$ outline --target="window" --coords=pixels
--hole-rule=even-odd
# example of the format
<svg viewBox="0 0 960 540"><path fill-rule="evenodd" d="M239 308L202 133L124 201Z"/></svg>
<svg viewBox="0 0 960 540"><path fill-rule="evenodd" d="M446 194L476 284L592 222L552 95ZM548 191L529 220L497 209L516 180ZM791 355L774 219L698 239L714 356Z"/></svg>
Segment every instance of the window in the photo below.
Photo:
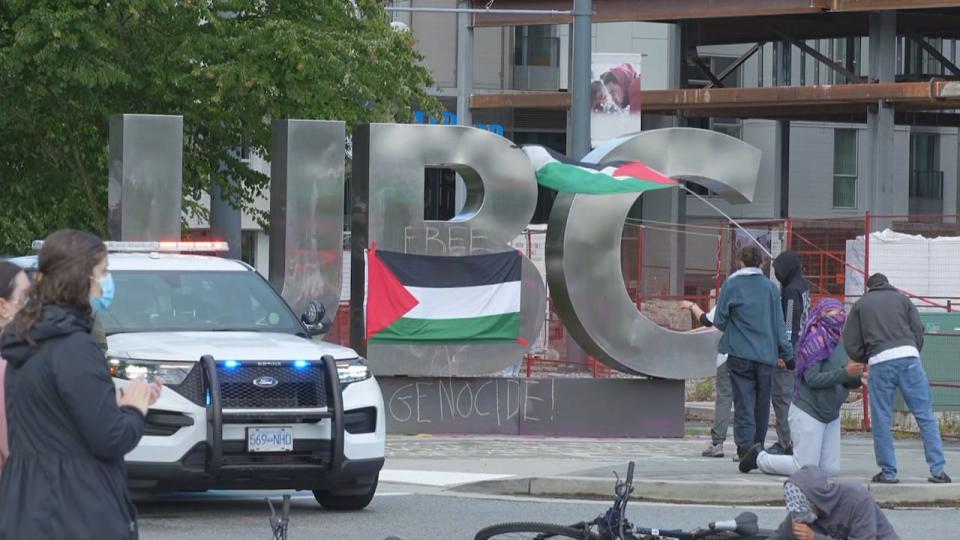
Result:
<svg viewBox="0 0 960 540"><path fill-rule="evenodd" d="M519 66L540 66L555 67L559 66L559 56L560 38L553 36L553 25L527 25L515 27L514 58L514 65Z"/></svg>
<svg viewBox="0 0 960 540"><path fill-rule="evenodd" d="M860 73L861 55L861 40L858 38L838 38L830 41L830 55L831 59L847 68L850 71L856 74ZM855 81L850 81L843 75L833 70L830 70L830 78L833 84L855 83Z"/></svg>
<svg viewBox="0 0 960 540"><path fill-rule="evenodd" d="M147 271L113 271L117 292L116 298L108 310L100 312L106 333L125 332L206 331L228 330L277 332L294 334L303 331L293 313L266 281L255 272L245 271L196 271L151 270Z"/></svg>
<svg viewBox="0 0 960 540"><path fill-rule="evenodd" d="M718 117L710 119L709 129L719 132L738 139L742 139L742 120L738 118L731 118Z"/></svg>
<svg viewBox="0 0 960 540"><path fill-rule="evenodd" d="M943 212L943 173L940 169L939 160L939 149L940 141L939 134L933 133L913 132L910 137L910 151L909 214L939 214Z"/></svg>
<svg viewBox="0 0 960 540"><path fill-rule="evenodd" d="M911 163L912 170L929 171L939 170L939 134L933 133L913 132L910 139Z"/></svg>
<svg viewBox="0 0 960 540"><path fill-rule="evenodd" d="M241 241L240 260L251 266L256 266L257 236L259 231L251 230L241 231Z"/></svg>
<svg viewBox="0 0 960 540"><path fill-rule="evenodd" d="M906 38L904 45L904 73L908 75L921 76L934 76L943 74L943 67L937 59L912 39ZM942 38L924 38L924 41L938 51L943 52L944 43Z"/></svg>
<svg viewBox="0 0 960 540"><path fill-rule="evenodd" d="M833 187L833 208L855 208L857 204L857 163L858 159L857 146L857 130L847 128L834 130L834 164Z"/></svg>

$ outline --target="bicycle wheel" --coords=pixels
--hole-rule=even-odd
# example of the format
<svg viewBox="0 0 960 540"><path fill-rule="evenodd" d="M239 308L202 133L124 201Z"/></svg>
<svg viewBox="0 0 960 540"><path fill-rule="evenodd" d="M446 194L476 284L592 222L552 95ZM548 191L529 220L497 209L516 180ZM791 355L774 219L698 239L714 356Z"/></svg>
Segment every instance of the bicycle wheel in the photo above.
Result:
<svg viewBox="0 0 960 540"><path fill-rule="evenodd" d="M514 522L494 525L482 529L475 535L474 540L532 540L555 539L599 540L596 535L586 530L553 524L528 522Z"/></svg>

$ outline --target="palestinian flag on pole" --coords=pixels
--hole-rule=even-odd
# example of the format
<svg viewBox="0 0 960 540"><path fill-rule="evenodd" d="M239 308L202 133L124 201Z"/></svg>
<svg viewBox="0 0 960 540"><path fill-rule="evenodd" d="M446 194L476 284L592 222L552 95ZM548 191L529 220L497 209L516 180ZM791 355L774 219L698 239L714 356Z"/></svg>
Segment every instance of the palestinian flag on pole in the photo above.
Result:
<svg viewBox="0 0 960 540"><path fill-rule="evenodd" d="M489 254L451 257L416 255L378 250L375 245L367 252L366 293L366 335L368 340L402 342L520 342L521 268L522 257L517 251Z"/></svg>
<svg viewBox="0 0 960 540"><path fill-rule="evenodd" d="M640 162L619 161L598 165L571 160L542 146L529 145L521 147L534 166L538 183L543 186L561 192L595 194L641 193L645 191L679 186L679 182Z"/></svg>

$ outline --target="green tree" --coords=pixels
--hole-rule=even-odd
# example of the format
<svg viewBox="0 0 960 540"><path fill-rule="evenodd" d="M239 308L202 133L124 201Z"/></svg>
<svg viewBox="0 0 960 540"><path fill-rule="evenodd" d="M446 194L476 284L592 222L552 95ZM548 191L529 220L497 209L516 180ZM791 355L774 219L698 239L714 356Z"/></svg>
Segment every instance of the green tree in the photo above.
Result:
<svg viewBox="0 0 960 540"><path fill-rule="evenodd" d="M234 152L243 145L269 158L270 118L308 118L344 120L348 125L377 121L410 121L413 106L436 110L437 104L426 92L432 82L408 33L393 31L380 0L3 0L0 4L0 254L25 251L30 241L65 225L106 235L108 116L119 113L179 114L184 116L184 207L199 210L192 203L216 181L234 206L252 210L253 201L268 185L270 180L241 163ZM265 225L269 216L260 214L257 218Z"/></svg>

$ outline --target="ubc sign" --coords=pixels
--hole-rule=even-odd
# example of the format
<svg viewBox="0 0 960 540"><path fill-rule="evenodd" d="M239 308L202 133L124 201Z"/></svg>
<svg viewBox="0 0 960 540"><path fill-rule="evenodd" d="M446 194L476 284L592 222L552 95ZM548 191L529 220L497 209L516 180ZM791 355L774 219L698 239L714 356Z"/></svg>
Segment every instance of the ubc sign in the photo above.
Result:
<svg viewBox="0 0 960 540"><path fill-rule="evenodd" d="M496 373L518 362L542 329L547 293L533 262L524 258L521 279L521 343L422 345L364 343L365 250L374 243L386 250L429 255L458 256L511 250L510 243L528 224L537 203L537 185L532 166L524 153L510 141L490 131L463 126L440 125L372 124L358 126L352 134L351 333L353 346L369 360L378 374L421 376L474 376ZM716 332L684 334L663 329L641 315L626 292L620 265L620 239L625 219L638 194L591 196L559 194L550 218L547 237L547 278L557 310L579 345L592 355L623 371L680 380L713 372L717 337ZM271 175L270 278L296 311L315 298L329 306L336 305L341 288L345 126L343 122L310 120L274 120ZM174 154L183 132L169 117L122 115L111 120L111 227L131 240L159 239L179 223L180 201L156 205L156 197L178 184L181 172L168 166L183 159ZM588 156L589 161L640 160L671 176L702 183L731 200L752 200L759 165L760 151L736 139L714 132L683 127L641 133L611 141ZM441 166L456 169L468 186L464 209L451 221L423 220L424 169ZM150 149L159 148L172 155L158 155Z"/></svg>

